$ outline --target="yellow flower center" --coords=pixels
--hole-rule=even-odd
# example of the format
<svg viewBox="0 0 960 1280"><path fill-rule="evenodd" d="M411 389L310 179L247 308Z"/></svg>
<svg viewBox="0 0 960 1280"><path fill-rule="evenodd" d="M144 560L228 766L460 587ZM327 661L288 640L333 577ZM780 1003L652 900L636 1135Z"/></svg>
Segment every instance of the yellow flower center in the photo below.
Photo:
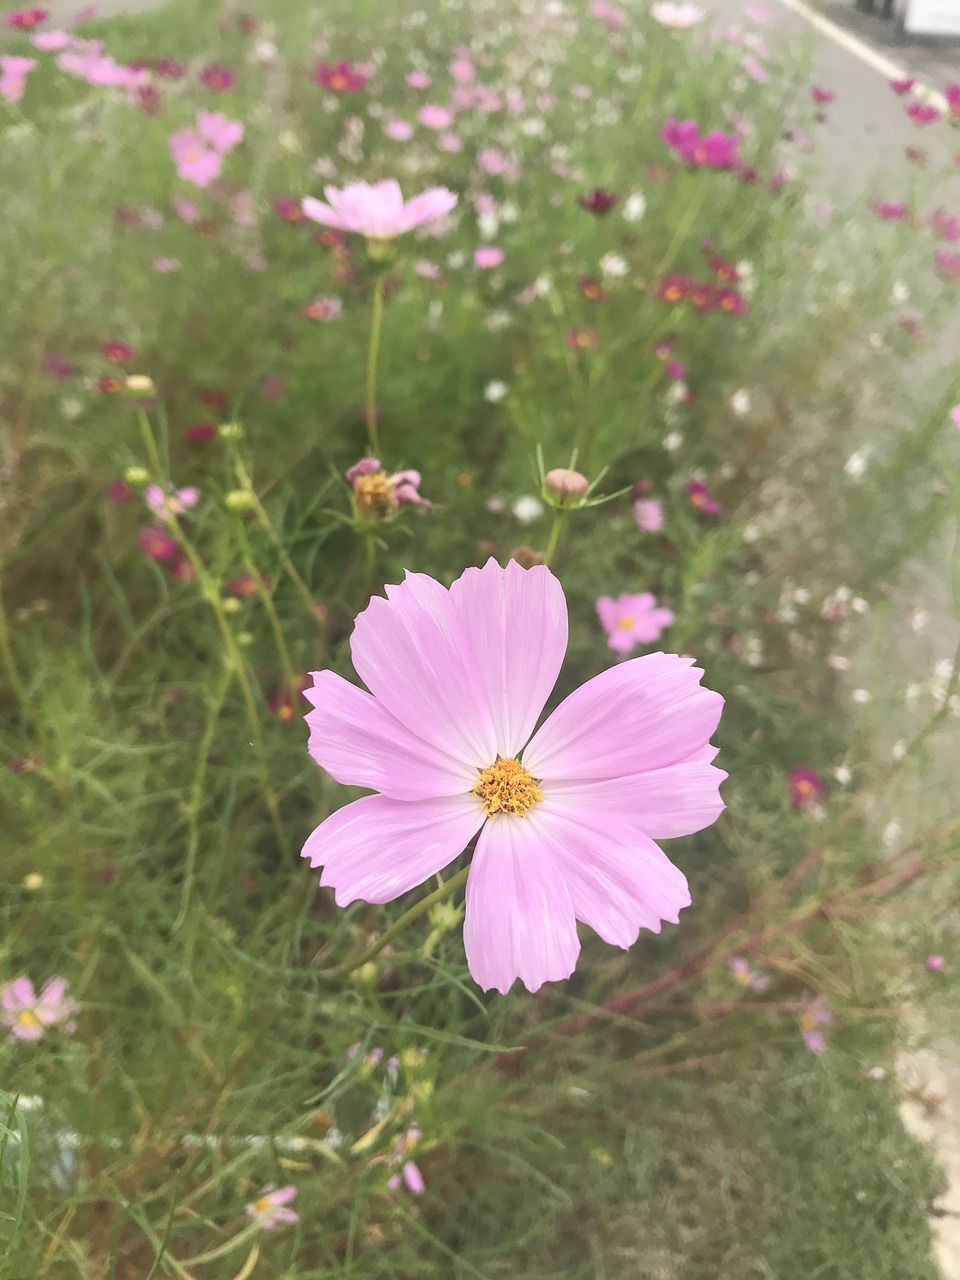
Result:
<svg viewBox="0 0 960 1280"><path fill-rule="evenodd" d="M632 616L623 616L618 620L616 625L619 629L626 630L632 629L635 625L636 619Z"/></svg>
<svg viewBox="0 0 960 1280"><path fill-rule="evenodd" d="M815 1031L818 1025L816 1018L811 1013L804 1013L799 1020L801 1028L807 1031Z"/></svg>
<svg viewBox="0 0 960 1280"><path fill-rule="evenodd" d="M736 972L734 975L735 982L740 985L744 986L748 985L750 978L749 972L741 970Z"/></svg>
<svg viewBox="0 0 960 1280"><path fill-rule="evenodd" d="M386 473L381 471L357 477L354 487L356 504L359 510L367 514L380 516L389 514L395 510L398 506L393 487Z"/></svg>
<svg viewBox="0 0 960 1280"><path fill-rule="evenodd" d="M808 795L813 793L814 787L811 781L807 779L801 779L796 782L795 787L798 793L802 795Z"/></svg>
<svg viewBox="0 0 960 1280"><path fill-rule="evenodd" d="M536 780L519 760L512 758L501 758L488 768L482 771L471 793L481 800L489 818L504 813L522 817L527 815L533 807L543 799L543 793Z"/></svg>
<svg viewBox="0 0 960 1280"><path fill-rule="evenodd" d="M26 1009L19 1012L18 1017L18 1021L20 1025L27 1028L31 1028L39 1025L39 1019L33 1011Z"/></svg>
<svg viewBox="0 0 960 1280"><path fill-rule="evenodd" d="M273 1207L269 1196L263 1196L254 1203L254 1209L259 1213L264 1213Z"/></svg>

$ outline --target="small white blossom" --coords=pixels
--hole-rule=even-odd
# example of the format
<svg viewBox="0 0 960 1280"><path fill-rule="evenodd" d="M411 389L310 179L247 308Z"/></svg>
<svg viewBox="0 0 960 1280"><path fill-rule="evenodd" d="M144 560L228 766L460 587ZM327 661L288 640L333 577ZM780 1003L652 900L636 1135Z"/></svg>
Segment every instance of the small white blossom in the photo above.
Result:
<svg viewBox="0 0 960 1280"><path fill-rule="evenodd" d="M626 199L623 206L622 215L624 219L629 222L637 222L642 218L646 210L646 199L642 192L637 191L630 194Z"/></svg>
<svg viewBox="0 0 960 1280"><path fill-rule="evenodd" d="M865 446L850 455L844 466L844 471L847 476L853 479L859 479L865 472L870 455L872 451L870 446Z"/></svg>
<svg viewBox="0 0 960 1280"><path fill-rule="evenodd" d="M601 272L604 276L616 278L626 276L629 271L629 263L621 256L612 252L604 255L600 260L599 264Z"/></svg>
<svg viewBox="0 0 960 1280"><path fill-rule="evenodd" d="M525 495L515 500L510 507L515 518L522 524L526 525L534 522L543 515L545 508L540 499L533 495Z"/></svg>
<svg viewBox="0 0 960 1280"><path fill-rule="evenodd" d="M833 770L833 777L842 785L849 785L852 779L852 771L846 766L839 766Z"/></svg>
<svg viewBox="0 0 960 1280"><path fill-rule="evenodd" d="M859 688L852 691L851 696L853 701L859 704L864 704L869 703L872 699L872 694L867 690L863 688Z"/></svg>
<svg viewBox="0 0 960 1280"><path fill-rule="evenodd" d="M739 388L731 397L730 402L730 406L733 412L738 416L744 416L750 411L751 405L751 397L749 391L744 388Z"/></svg>
<svg viewBox="0 0 960 1280"><path fill-rule="evenodd" d="M683 436L680 431L674 430L664 437L663 442L663 447L669 452L673 452L679 449L683 443Z"/></svg>
<svg viewBox="0 0 960 1280"><path fill-rule="evenodd" d="M484 390L484 399L490 403L499 403L508 393L509 387L504 381L495 380L488 383Z"/></svg>

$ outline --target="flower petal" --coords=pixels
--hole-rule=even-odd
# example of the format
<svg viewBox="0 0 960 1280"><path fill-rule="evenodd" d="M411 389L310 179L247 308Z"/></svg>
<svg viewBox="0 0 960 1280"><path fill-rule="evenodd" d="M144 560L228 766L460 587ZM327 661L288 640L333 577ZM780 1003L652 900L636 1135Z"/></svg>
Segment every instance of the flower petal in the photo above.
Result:
<svg viewBox="0 0 960 1280"><path fill-rule="evenodd" d="M566 602L560 582L544 565L525 569L512 559L504 570L491 558L482 569L468 568L451 587L450 596L484 684L495 727L499 755L515 757L529 739L558 676L566 650L568 629Z"/></svg>
<svg viewBox="0 0 960 1280"><path fill-rule="evenodd" d="M469 795L403 802L385 796L375 795L356 800L328 817L308 838L301 853L314 867L323 865L320 885L334 888L337 905L344 906L357 899L373 903L388 902L422 883L456 858L479 829L485 816L480 801Z"/></svg>
<svg viewBox="0 0 960 1280"><path fill-rule="evenodd" d="M385 708L423 741L430 742L457 761L481 770L495 761L498 744L486 688L448 590L427 575L408 573L403 583L386 587L387 599L375 597L357 618L351 641L354 666L367 687Z"/></svg>
<svg viewBox="0 0 960 1280"><path fill-rule="evenodd" d="M656 839L679 837L699 831L712 824L723 810L725 803L719 793L719 786L728 775L714 766L699 751L693 758L667 767L605 780L571 784L553 784L550 789L550 797L567 812L576 813L581 809L610 815Z"/></svg>
<svg viewBox="0 0 960 1280"><path fill-rule="evenodd" d="M3 987L2 1004L4 1009L11 1011L23 1008L31 1008L38 1002L32 982L25 974Z"/></svg>
<svg viewBox="0 0 960 1280"><path fill-rule="evenodd" d="M684 760L705 745L718 723L724 699L718 694L699 686L704 671L694 666L692 658L656 653L623 662L599 674L569 695L542 725L524 752L524 765L539 779L558 781L606 780L664 767Z"/></svg>
<svg viewBox="0 0 960 1280"><path fill-rule="evenodd" d="M538 990L544 982L566 979L574 970L580 948L572 903L565 883L549 851L541 827L532 814L524 818L500 814L486 823L479 837L467 881L464 941L470 973L484 990L494 988L505 995L518 976L530 992Z"/></svg>
<svg viewBox="0 0 960 1280"><path fill-rule="evenodd" d="M651 839L618 817L583 802L573 804L547 796L538 815L549 836L550 850L559 874L565 879L577 918L590 926L605 942L627 949L635 943L641 927L659 934L663 920L677 924L680 910L690 905L690 895L685 877Z"/></svg>
<svg viewBox="0 0 960 1280"><path fill-rule="evenodd" d="M369 694L330 671L313 672L314 687L303 692L315 708L304 717L310 730L308 750L316 762L341 784L373 789L399 800L411 801L444 795L465 795L476 782L476 769L445 754L442 749L420 739Z"/></svg>
<svg viewBox="0 0 960 1280"><path fill-rule="evenodd" d="M345 222L341 215L329 205L313 197L304 197L301 206L305 215L312 220L337 229L344 230L352 229Z"/></svg>

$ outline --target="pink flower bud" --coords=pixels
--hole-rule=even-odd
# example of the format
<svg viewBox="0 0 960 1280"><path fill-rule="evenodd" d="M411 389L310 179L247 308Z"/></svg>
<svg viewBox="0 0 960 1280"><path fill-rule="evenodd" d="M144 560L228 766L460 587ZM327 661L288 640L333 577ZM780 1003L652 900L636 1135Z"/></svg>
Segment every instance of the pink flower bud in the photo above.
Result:
<svg viewBox="0 0 960 1280"><path fill-rule="evenodd" d="M589 481L580 473L570 469L556 468L547 473L545 477L545 484L548 491L559 498L578 498L583 496L589 488Z"/></svg>

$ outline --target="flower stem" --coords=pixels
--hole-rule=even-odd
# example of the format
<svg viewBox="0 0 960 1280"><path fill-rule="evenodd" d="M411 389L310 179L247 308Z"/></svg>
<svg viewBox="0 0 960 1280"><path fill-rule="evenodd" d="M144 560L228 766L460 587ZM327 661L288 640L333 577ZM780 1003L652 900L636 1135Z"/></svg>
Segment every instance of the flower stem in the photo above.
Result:
<svg viewBox="0 0 960 1280"><path fill-rule="evenodd" d="M555 509L553 520L546 548L543 555L543 565L549 566L557 547L563 524L564 514L560 509Z"/></svg>
<svg viewBox="0 0 960 1280"><path fill-rule="evenodd" d="M377 272L374 285L373 303L366 375L365 411L368 436L369 453L371 457L380 458L380 447L377 424L377 411L376 392L377 366L382 325L385 282L385 275L382 270Z"/></svg>
<svg viewBox="0 0 960 1280"><path fill-rule="evenodd" d="M389 943L411 923L452 893L467 881L469 870L469 864L446 881L442 882L440 886L406 911L396 922L387 929L375 943L353 959L349 958L340 965L326 972L323 976L333 978L347 975L366 964L382 951Z"/></svg>

